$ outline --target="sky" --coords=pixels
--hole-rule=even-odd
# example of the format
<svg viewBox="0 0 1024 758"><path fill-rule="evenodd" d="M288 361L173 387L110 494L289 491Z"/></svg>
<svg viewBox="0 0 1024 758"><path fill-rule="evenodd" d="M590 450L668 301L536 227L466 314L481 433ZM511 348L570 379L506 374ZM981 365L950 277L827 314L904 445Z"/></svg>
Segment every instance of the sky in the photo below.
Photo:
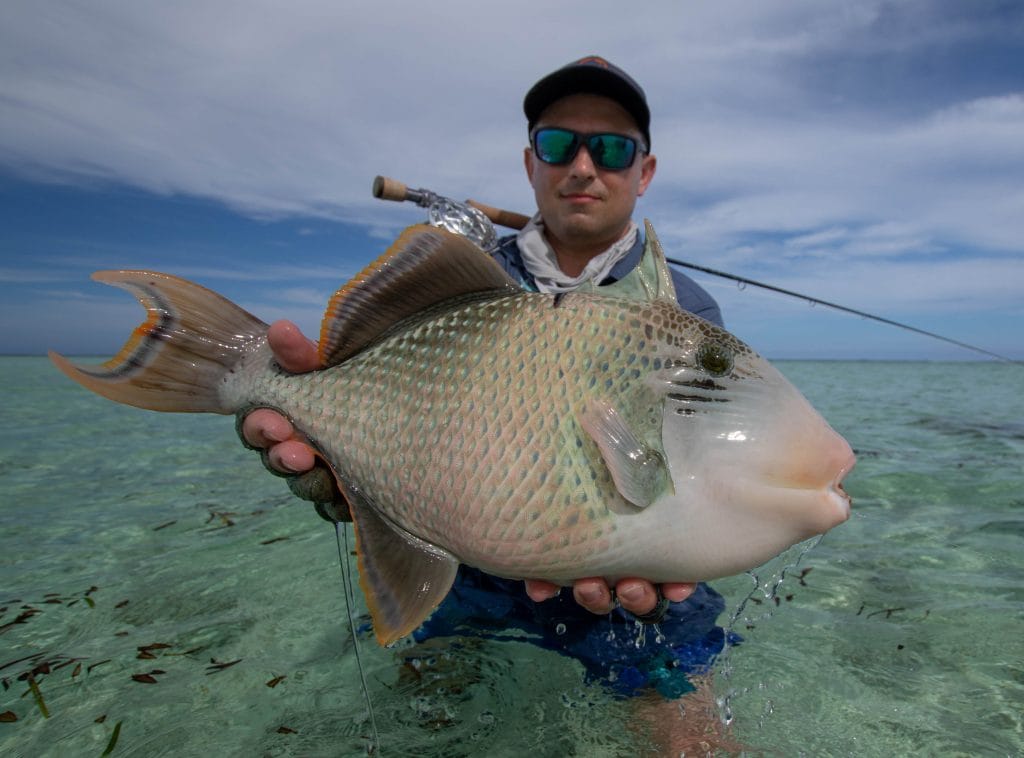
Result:
<svg viewBox="0 0 1024 758"><path fill-rule="evenodd" d="M895 320L1024 361L1024 4L1014 0L652 0L631 5L607 2L331 1L133 0L5 0L0 6L0 354L114 354L143 315L128 293L89 281L95 269L140 268L182 275L226 295L266 321L289 317L314 337L331 293L381 253L405 226L425 220L422 208L373 199L369 188L378 173L453 197L530 213L536 208L521 162L527 134L521 99L536 79L582 55L599 54L627 70L647 90L658 174L637 207L637 219L650 218L669 255ZM903 330L703 274L692 274L721 304L727 327L768 358L962 360L981 355Z"/></svg>

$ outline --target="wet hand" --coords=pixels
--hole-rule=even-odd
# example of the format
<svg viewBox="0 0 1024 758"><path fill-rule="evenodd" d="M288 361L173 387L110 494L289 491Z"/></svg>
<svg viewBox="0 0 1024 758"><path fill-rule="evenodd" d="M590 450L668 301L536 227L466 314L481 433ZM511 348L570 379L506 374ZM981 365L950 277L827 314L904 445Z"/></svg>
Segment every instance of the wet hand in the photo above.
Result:
<svg viewBox="0 0 1024 758"><path fill-rule="evenodd" d="M282 473L302 473L313 468L315 460L312 450L296 432L289 421L282 415L270 409L257 409L247 415L242 425L242 432L246 441L254 447L267 449L267 458L271 467ZM304 336L296 325L290 321L282 320L271 325L268 331L268 342L278 363L286 370L293 373L302 373L310 371L320 366L316 344Z"/></svg>
<svg viewBox="0 0 1024 758"><path fill-rule="evenodd" d="M275 358L284 369L292 373L304 373L319 368L320 361L316 343L304 336L299 327L289 320L279 320L270 325L267 336L268 341Z"/></svg>
<svg viewBox="0 0 1024 758"><path fill-rule="evenodd" d="M615 598L623 608L636 615L643 615L651 612L658 603L658 593L653 583L640 579L628 578L620 580L615 587L615 596L604 579L591 577L574 581L573 594L575 599L583 607L595 614L607 614L615 607ZM555 596L560 588L552 583L540 580L526 580L526 589L528 596L536 602L541 602ZM696 588L695 583L667 583L661 586L662 595L673 602L681 602L690 596Z"/></svg>

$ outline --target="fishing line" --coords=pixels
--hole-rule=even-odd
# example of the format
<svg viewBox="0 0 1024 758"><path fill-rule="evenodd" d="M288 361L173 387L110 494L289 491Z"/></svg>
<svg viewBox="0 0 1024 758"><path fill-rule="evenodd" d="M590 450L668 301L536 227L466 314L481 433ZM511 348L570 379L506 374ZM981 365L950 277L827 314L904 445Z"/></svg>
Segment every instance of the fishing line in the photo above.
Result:
<svg viewBox="0 0 1024 758"><path fill-rule="evenodd" d="M477 229L477 217L481 215L495 224L520 231L529 221L528 216L496 208L471 200L461 203L425 189L411 189L401 182L384 176L376 176L372 189L373 197L400 202L411 201L430 209L430 223L468 237L487 251L496 241L492 226L485 235ZM740 290L750 285L803 300L813 305L817 304L889 325L935 339L1009 363L1022 362L979 347L883 317L733 274L671 258L665 258L670 263L737 282Z"/></svg>
<svg viewBox="0 0 1024 758"><path fill-rule="evenodd" d="M363 693L369 714L374 744L374 748L368 752L381 755L380 740L375 718L374 711L368 688L360 653L354 609L355 597L351 578L351 574L346 557L349 553L348 538L348 532L343 523L335 521L336 541L349 626L353 642L353 647ZM342 550L342 539L344 543L344 554Z"/></svg>
<svg viewBox="0 0 1024 758"><path fill-rule="evenodd" d="M665 258L669 263L738 282L741 291L747 284L807 301L813 306L819 304L837 310L893 326L942 341L1009 363L1020 363L1018 361L973 345L886 318L779 287L725 272L672 258Z"/></svg>

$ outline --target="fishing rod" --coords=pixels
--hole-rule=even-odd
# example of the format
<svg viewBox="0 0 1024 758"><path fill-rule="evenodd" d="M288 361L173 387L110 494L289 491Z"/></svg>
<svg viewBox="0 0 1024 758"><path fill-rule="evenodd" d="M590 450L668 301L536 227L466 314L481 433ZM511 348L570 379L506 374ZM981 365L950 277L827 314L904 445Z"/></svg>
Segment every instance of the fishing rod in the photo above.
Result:
<svg viewBox="0 0 1024 758"><path fill-rule="evenodd" d="M372 186L373 197L401 202L410 201L428 209L428 216L431 224L468 237L486 250L493 248L498 240L493 224L516 230L522 229L529 220L529 216L489 206L470 199L462 203L424 189L411 189L399 181L378 175ZM904 323L745 277L673 258L665 257L668 263L734 281L745 286L749 285L806 301L813 305L819 305L899 328L951 344L1008 363L1021 362L985 349Z"/></svg>
<svg viewBox="0 0 1024 758"><path fill-rule="evenodd" d="M786 289L707 267L666 257L667 262L677 265L735 281L743 285L750 285L807 301L813 305L820 305L893 326L942 341L1009 363L1017 363L1018 361L973 345L883 317Z"/></svg>

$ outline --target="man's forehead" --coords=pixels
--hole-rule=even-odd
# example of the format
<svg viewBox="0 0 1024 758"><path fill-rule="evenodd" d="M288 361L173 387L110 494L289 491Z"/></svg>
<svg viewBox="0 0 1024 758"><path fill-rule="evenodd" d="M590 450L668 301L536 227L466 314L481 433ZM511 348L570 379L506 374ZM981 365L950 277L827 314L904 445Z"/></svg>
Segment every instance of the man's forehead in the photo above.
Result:
<svg viewBox="0 0 1024 758"><path fill-rule="evenodd" d="M586 93L580 93L566 96L555 101L542 111L537 120L537 126L555 126L559 125L570 126L573 122L586 123L614 129L618 131L627 131L639 134L640 129L632 115L616 101L604 96Z"/></svg>

